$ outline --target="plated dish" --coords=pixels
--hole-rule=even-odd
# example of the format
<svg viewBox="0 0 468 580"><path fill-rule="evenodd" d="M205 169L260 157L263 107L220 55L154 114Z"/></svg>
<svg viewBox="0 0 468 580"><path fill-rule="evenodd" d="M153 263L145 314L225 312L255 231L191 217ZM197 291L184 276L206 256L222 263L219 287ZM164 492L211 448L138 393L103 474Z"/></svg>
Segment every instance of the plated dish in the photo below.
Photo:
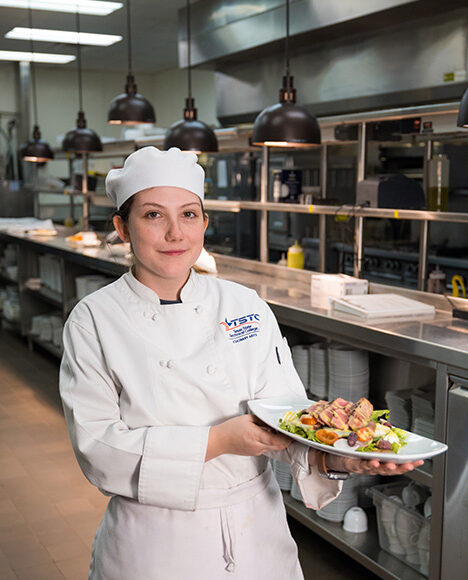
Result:
<svg viewBox="0 0 468 580"><path fill-rule="evenodd" d="M313 416L313 408L318 402L306 399L278 397L252 400L248 402L248 406L252 413L270 427L304 444L317 449L326 451L339 456L354 457L358 456L364 459L377 459L381 461L391 461L397 463L403 463L420 459L427 459L446 451L448 446L439 442L392 426L390 431L396 434L401 431L398 442L385 429L381 430L381 435L374 436L379 424L384 424L380 420L385 415L378 416L378 422L368 420L366 425L361 424L367 421L365 416L359 424L359 412L355 418L356 422L350 421L357 427L357 431L350 429L349 422L351 413L346 414L348 418L346 425L339 425L341 429L322 424L318 426L331 433L341 431L344 435L329 439L330 443L321 442L317 435L318 428L312 424L303 428L304 423L300 422L302 414ZM367 429L369 423L376 423L375 429L373 434L368 433L368 437L352 446L348 445L348 437L351 432L356 433L360 429ZM379 440L390 440L391 450L387 448L378 450L376 446ZM302 413L310 408L312 412ZM340 421L339 412L336 421ZM342 413L341 422L345 419ZM372 424L369 429L374 429Z"/></svg>
<svg viewBox="0 0 468 580"><path fill-rule="evenodd" d="M73 245L85 247L92 247L101 245L101 241L99 240L94 232L79 232L71 236L66 237L65 240L69 243Z"/></svg>

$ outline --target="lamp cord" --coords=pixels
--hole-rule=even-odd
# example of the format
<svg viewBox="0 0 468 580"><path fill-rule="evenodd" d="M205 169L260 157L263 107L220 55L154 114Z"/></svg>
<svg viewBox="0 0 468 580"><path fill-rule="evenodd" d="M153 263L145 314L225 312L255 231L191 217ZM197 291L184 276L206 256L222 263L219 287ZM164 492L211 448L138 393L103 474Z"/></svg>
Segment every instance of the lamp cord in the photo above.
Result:
<svg viewBox="0 0 468 580"><path fill-rule="evenodd" d="M32 17L31 0L29 0L28 5L28 16L30 32L30 46L31 58L30 67L31 73L33 102L34 120L34 124L37 125L38 115L37 104L36 83L36 79L34 57L34 48L32 28Z"/></svg>
<svg viewBox="0 0 468 580"><path fill-rule="evenodd" d="M83 112L83 107L82 84L82 67L81 54L80 31L80 20L79 11L77 10L75 14L76 18L77 42L77 53L78 75L79 102L79 110Z"/></svg>
<svg viewBox="0 0 468 580"><path fill-rule="evenodd" d="M130 0L127 0L126 7L127 5L127 36L128 42L127 40L128 60L128 74L132 76L132 59L131 44L132 46L131 37L131 19Z"/></svg>
<svg viewBox="0 0 468 580"><path fill-rule="evenodd" d="M188 96L190 100L192 98L192 94L191 71L191 29L190 6L190 0L187 0L187 42L188 46L187 50L188 66Z"/></svg>
<svg viewBox="0 0 468 580"><path fill-rule="evenodd" d="M290 77L289 76L289 31L290 27L289 6L289 0L286 0L286 29L285 46L286 68L286 76Z"/></svg>

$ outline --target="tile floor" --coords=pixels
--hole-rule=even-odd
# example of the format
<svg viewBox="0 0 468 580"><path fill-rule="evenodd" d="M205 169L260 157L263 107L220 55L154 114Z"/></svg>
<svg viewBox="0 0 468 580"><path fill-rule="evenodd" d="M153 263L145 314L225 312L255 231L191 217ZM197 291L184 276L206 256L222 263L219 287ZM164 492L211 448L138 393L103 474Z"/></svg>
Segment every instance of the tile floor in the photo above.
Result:
<svg viewBox="0 0 468 580"><path fill-rule="evenodd" d="M69 441L58 394L58 361L44 352L29 352L24 340L5 330L0 330L0 580L86 580L92 540L108 500L88 483L77 466ZM291 521L291 529L298 543L306 580L345 580L372 579L376 577L295 521Z"/></svg>

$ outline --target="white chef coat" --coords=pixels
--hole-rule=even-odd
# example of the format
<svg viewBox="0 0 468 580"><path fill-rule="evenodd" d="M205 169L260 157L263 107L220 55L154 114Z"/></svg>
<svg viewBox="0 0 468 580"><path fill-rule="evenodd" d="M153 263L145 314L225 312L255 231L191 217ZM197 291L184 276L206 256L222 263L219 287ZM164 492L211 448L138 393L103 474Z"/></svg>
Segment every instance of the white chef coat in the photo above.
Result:
<svg viewBox="0 0 468 580"><path fill-rule="evenodd" d="M305 390L293 366L290 350L269 307L254 291L237 284L192 272L181 292L181 303L162 306L156 293L136 279L131 271L80 301L69 316L64 331L64 352L60 374L60 390L73 448L85 476L104 493L112 496L94 541L90 575L91 580L159 580L163 578L213 580L228 578L255 580L260 578L298 580L303 578L297 558L297 549L288 530L282 497L266 456L254 457L225 454L205 463L209 427L247 412L247 400L288 394L304 397ZM307 447L294 441L287 449L270 455L289 463L307 506L317 509L332 501L341 491L341 483L320 479L316 466L308 464Z"/></svg>

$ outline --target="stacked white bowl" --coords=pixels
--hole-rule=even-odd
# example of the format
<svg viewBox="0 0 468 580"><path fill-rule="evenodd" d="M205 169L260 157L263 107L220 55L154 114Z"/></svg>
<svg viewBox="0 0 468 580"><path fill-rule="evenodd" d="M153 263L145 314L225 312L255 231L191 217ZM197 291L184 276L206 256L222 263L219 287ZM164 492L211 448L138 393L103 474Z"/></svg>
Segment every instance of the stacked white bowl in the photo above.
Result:
<svg viewBox="0 0 468 580"><path fill-rule="evenodd" d="M348 509L358 504L359 486L359 478L352 474L351 477L343 482L343 488L341 494L334 500L326 506L316 512L319 517L326 520L334 522L339 522L343 521L344 515Z"/></svg>
<svg viewBox="0 0 468 580"><path fill-rule="evenodd" d="M341 396L346 400L355 402L362 397L368 397L369 389L369 365L368 352L337 343L334 343L329 346L328 353L329 383L329 401Z"/></svg>
<svg viewBox="0 0 468 580"><path fill-rule="evenodd" d="M291 473L289 464L273 459L272 462L273 471L280 488L280 489L288 491L291 489L292 481L293 481Z"/></svg>
<svg viewBox="0 0 468 580"><path fill-rule="evenodd" d="M319 342L309 346L309 357L310 361L309 368L309 374L308 389L313 400L327 399L328 395L328 362L327 345L323 342Z"/></svg>
<svg viewBox="0 0 468 580"><path fill-rule="evenodd" d="M297 372L305 388L307 388L309 381L309 345L297 345L291 348L293 362Z"/></svg>
<svg viewBox="0 0 468 580"><path fill-rule="evenodd" d="M385 398L390 414L390 421L393 425L406 430L410 429L411 421L411 396L412 390L405 389L400 391L389 391L385 394Z"/></svg>

